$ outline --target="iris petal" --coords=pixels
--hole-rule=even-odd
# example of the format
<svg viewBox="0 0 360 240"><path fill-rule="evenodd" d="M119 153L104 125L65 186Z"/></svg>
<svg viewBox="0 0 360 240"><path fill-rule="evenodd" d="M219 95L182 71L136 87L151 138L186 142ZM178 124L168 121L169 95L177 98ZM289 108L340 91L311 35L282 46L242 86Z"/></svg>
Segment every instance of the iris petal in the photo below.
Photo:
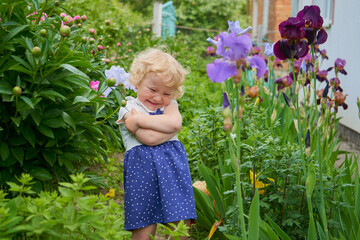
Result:
<svg viewBox="0 0 360 240"><path fill-rule="evenodd" d="M264 60L261 56L257 55L253 55L249 60L250 66L257 69L257 79L261 78L265 73L266 69L266 64Z"/></svg>
<svg viewBox="0 0 360 240"><path fill-rule="evenodd" d="M214 63L207 64L207 74L209 78L212 82L219 82L217 83L223 82L230 77L231 77L237 74L237 68L235 63L222 60L223 59L218 59L213 62Z"/></svg>
<svg viewBox="0 0 360 240"><path fill-rule="evenodd" d="M326 30L323 28L322 28L318 31L317 38L317 39L315 43L315 44L319 45L317 44L322 44L326 42L328 36Z"/></svg>

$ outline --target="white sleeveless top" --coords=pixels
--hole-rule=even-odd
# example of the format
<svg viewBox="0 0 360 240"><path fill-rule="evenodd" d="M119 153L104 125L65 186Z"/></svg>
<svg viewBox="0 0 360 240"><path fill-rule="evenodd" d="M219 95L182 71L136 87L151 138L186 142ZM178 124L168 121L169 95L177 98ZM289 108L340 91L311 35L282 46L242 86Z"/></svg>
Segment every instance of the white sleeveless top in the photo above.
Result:
<svg viewBox="0 0 360 240"><path fill-rule="evenodd" d="M145 114L156 112L156 110L154 111L149 110L149 109L136 98L129 96L125 98L127 102L125 107L121 107L119 111L118 121L117 119L116 123L120 125L119 126L120 131L124 145L127 151L136 146L140 145L144 145L136 139L135 135L132 134L125 126L124 122L120 122L123 118L126 113L130 112L134 108L135 110ZM174 137L169 140L170 141L174 140L178 140L177 135L174 136ZM174 100L173 99L171 103L178 103ZM163 107L159 110L163 111L165 107Z"/></svg>

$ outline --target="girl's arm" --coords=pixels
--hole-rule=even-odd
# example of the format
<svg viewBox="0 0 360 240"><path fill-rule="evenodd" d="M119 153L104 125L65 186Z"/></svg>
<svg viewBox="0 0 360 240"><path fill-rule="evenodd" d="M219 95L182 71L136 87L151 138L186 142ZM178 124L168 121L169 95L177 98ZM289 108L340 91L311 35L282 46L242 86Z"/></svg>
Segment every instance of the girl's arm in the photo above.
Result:
<svg viewBox="0 0 360 240"><path fill-rule="evenodd" d="M126 117L125 124L127 128L130 132L135 133L139 128L144 129L150 129L159 132L166 133L170 134L179 132L182 127L182 118L180 113L178 109L178 103L172 103L165 107L163 114L159 115L147 115L139 113L133 109L130 115Z"/></svg>
<svg viewBox="0 0 360 240"><path fill-rule="evenodd" d="M171 133L164 133L149 129L147 129L139 128L134 134L138 141L145 145L152 146L158 145L170 140L173 137L177 134L177 132Z"/></svg>

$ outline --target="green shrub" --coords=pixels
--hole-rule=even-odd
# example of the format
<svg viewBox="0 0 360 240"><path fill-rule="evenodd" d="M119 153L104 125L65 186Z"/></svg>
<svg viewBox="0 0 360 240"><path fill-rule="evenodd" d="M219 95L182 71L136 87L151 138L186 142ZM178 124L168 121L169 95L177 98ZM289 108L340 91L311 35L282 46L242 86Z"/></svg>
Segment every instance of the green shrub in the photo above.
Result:
<svg viewBox="0 0 360 240"><path fill-rule="evenodd" d="M29 174L23 174L19 180L19 183L9 182L10 187L10 191L18 195L10 200L6 198L6 193L0 189L0 239L110 239L130 239L131 233L123 230L124 221L123 216L123 206L118 204L112 199L101 194L99 195L84 194L84 191L89 191L95 187L87 185L90 179L81 174L71 176L73 183L64 182L60 183L59 192L42 192L34 196L34 192L31 190L32 178Z"/></svg>
<svg viewBox="0 0 360 240"><path fill-rule="evenodd" d="M106 81L103 71L105 64L103 60L105 50L100 51L98 47L98 39L91 45L88 40L89 36L83 27L84 21L81 26L72 25L67 29L62 28L62 18L55 14L58 10L54 1L46 1L41 4L36 1L29 5L27 1L23 0L13 2L8 0L1 4L0 59L0 86L1 108L0 125L0 185L5 186L5 181L14 180L14 176L24 172L30 173L35 179L34 189L39 191L45 182L47 187L51 187L53 182L69 180L69 175L82 167L91 164L93 158L102 154L105 160L109 147L123 148L118 134L113 128L115 120L103 121L113 114L115 105L119 106L122 100L121 96L105 99L100 93L107 88ZM99 92L90 87L90 81L99 81ZM87 37L86 41L82 41L82 37Z"/></svg>

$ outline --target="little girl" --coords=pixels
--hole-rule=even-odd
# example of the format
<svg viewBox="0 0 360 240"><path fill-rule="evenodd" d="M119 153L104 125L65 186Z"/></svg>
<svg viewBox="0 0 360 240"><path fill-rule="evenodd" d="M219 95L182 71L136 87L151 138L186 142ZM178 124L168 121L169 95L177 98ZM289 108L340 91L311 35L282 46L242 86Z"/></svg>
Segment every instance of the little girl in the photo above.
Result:
<svg viewBox="0 0 360 240"><path fill-rule="evenodd" d="M132 239L150 239L149 234L155 236L157 223L176 223L183 219L188 226L191 219L196 219L196 211L191 179L186 152L183 145L177 138L177 133L182 129L182 118L179 112L176 99L182 96L186 71L171 55L159 49L150 48L137 55L130 68L130 81L137 89L137 98L127 97L127 105L120 109L118 121L122 137L126 150L124 161L125 218L125 230L132 230Z"/></svg>

